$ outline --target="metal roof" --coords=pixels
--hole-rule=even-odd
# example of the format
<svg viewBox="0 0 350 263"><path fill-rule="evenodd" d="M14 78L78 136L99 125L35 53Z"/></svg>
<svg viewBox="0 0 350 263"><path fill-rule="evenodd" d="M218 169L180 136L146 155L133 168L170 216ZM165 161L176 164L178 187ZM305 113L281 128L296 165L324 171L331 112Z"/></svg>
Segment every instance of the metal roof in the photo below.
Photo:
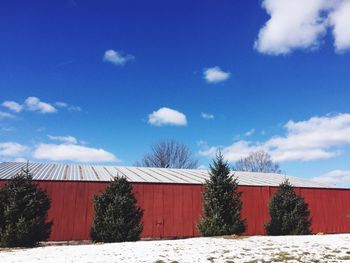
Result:
<svg viewBox="0 0 350 263"><path fill-rule="evenodd" d="M130 182L149 183L166 183L189 184L203 184L209 177L208 171L196 169L183 169L161 168L136 167L118 166L108 166L88 165L72 164L50 163L29 163L29 168L32 174L34 180L67 181L82 181L107 182L112 180L117 176L125 176ZM285 178L289 179L290 183L296 187L325 188L334 188L335 186L300 178L277 174L233 171L232 175L238 178L239 185L258 186L278 186ZM0 180L4 180L9 179L16 174L20 172L21 168L26 166L26 162L4 162L0 164Z"/></svg>

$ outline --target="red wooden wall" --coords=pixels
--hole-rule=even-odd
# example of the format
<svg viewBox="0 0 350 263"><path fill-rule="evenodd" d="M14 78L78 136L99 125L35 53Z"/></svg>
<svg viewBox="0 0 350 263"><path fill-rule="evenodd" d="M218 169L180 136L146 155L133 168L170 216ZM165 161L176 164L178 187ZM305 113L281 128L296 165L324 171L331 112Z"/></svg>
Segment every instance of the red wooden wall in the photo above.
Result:
<svg viewBox="0 0 350 263"><path fill-rule="evenodd" d="M139 204L144 210L144 230L141 237L161 238L198 236L198 232L195 225L202 210L202 191L203 187L199 185L135 183L133 187ZM93 196L104 190L108 183L94 182L76 182L38 181L39 186L47 191L51 199L52 204L49 213L49 218L54 221L50 240L84 240L89 239L90 229L93 216L93 209L92 202ZM296 188L296 192L304 197L310 208L312 220L312 229L314 233L350 233L350 221L345 218L350 211L350 189L326 189ZM268 203L272 194L276 191L275 187L240 186L238 191L242 191L243 206L242 217L247 219L248 228L245 234L249 235L264 234L264 224L268 219Z"/></svg>

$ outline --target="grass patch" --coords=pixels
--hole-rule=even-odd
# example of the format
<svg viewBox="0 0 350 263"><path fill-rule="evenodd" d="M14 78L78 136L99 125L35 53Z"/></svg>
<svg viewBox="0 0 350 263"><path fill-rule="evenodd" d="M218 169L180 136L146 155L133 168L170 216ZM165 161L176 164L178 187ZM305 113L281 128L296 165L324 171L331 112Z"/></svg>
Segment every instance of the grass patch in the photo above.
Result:
<svg viewBox="0 0 350 263"><path fill-rule="evenodd" d="M247 238L245 236L241 236L234 234L232 235L224 235L223 238L226 239L240 239Z"/></svg>
<svg viewBox="0 0 350 263"><path fill-rule="evenodd" d="M267 243L264 245L269 246L274 246L274 244L272 243Z"/></svg>
<svg viewBox="0 0 350 263"><path fill-rule="evenodd" d="M214 257L208 257L207 260L211 262L214 262L214 259L217 259Z"/></svg>
<svg viewBox="0 0 350 263"><path fill-rule="evenodd" d="M347 256L340 257L337 259L344 260L350 260L350 256L346 255Z"/></svg>
<svg viewBox="0 0 350 263"><path fill-rule="evenodd" d="M327 254L322 257L325 259L334 259L335 258L334 255L330 254Z"/></svg>
<svg viewBox="0 0 350 263"><path fill-rule="evenodd" d="M310 262L317 263L319 263L321 261L317 259L310 259Z"/></svg>
<svg viewBox="0 0 350 263"><path fill-rule="evenodd" d="M255 259L253 260L247 261L244 263L261 263L259 262L264 263L267 262L265 263L269 263L272 261L266 261L262 259Z"/></svg>
<svg viewBox="0 0 350 263"><path fill-rule="evenodd" d="M262 249L264 250L268 250L266 251L273 250L276 248L269 247L265 248Z"/></svg>
<svg viewBox="0 0 350 263"><path fill-rule="evenodd" d="M0 252L11 252L17 250L13 248L9 248L3 247L1 249L0 247Z"/></svg>
<svg viewBox="0 0 350 263"><path fill-rule="evenodd" d="M161 260L157 260L153 263L167 263L165 261ZM177 261L170 261L170 263L180 263Z"/></svg>
<svg viewBox="0 0 350 263"><path fill-rule="evenodd" d="M287 261L288 262L289 260L293 260L300 261L300 258L298 257L296 257L292 255L287 252L286 252L283 251L279 252L275 254L274 253L274 258L271 259L272 262L283 262Z"/></svg>

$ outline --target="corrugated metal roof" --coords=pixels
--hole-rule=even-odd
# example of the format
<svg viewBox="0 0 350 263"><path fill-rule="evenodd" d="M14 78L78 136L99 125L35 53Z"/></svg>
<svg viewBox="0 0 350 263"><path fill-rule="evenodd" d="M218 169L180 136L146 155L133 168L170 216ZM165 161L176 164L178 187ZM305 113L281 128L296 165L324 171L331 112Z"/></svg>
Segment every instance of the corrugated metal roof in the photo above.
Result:
<svg viewBox="0 0 350 263"><path fill-rule="evenodd" d="M168 183L191 184L203 184L209 177L208 171L204 170L190 169L153 168L141 167L104 166L71 164L65 164L29 163L29 168L32 174L34 180L83 181L99 181L103 182L110 181L117 176L125 176L130 182L153 183ZM296 187L325 188L334 188L335 186L295 177L278 174L265 173L243 172L233 171L232 175L238 178L239 185L258 186L278 186L287 177L291 184ZM0 180L8 179L19 172L27 164L23 162L4 162L0 164Z"/></svg>

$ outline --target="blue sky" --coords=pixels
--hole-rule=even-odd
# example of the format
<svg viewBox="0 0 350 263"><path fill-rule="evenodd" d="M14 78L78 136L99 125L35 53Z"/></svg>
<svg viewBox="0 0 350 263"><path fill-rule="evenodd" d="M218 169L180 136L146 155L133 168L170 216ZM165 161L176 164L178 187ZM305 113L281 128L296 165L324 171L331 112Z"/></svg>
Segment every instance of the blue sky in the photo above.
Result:
<svg viewBox="0 0 350 263"><path fill-rule="evenodd" d="M350 4L348 0L337 1L313 0L306 4L302 1L201 1L70 1L37 1L31 3L24 1L3 1L0 11L0 28L2 35L0 43L0 160L29 159L33 161L51 161L131 165L147 152L151 144L161 139L174 138L187 144L199 159L202 166L207 166L217 149L221 149L226 157L232 162L256 149L267 150L287 174L341 184L350 184L350 106L350 32Z"/></svg>

